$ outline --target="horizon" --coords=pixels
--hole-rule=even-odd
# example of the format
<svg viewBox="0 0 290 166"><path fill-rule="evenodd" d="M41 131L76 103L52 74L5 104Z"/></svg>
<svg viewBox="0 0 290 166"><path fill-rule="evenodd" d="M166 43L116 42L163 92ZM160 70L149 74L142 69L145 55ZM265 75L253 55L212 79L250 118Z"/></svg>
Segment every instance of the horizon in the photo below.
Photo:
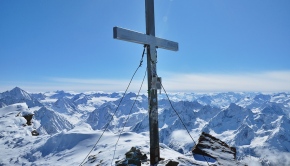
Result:
<svg viewBox="0 0 290 166"><path fill-rule="evenodd" d="M210 91L206 92L198 91L189 91L185 92L179 91L176 91L172 92L167 92L167 93L172 95L175 94L196 94L200 95L205 94L209 95L210 94L217 94L228 93L245 94L249 93L260 94L265 94L263 95L272 94L278 94L283 93L290 94L290 91L271 92L253 91ZM34 94L41 93L43 94L48 93L55 93L63 91L63 92L72 94L73 95L80 94L82 93L88 95L88 94L101 93L107 94L118 93L123 93L126 91L80 91L62 90L60 89L52 91L37 91L33 92L29 91L21 87L17 86L16 87L9 89L8 89L4 91L0 91L0 94L5 92L10 91L16 88L18 88L30 94ZM144 89L144 91L140 91L140 94L138 95L147 95L147 93ZM137 94L137 92L129 91L127 91L126 94L132 93ZM163 92L162 90L161 94L165 94L164 90ZM158 94L160 94L159 92Z"/></svg>
<svg viewBox="0 0 290 166"><path fill-rule="evenodd" d="M0 91L5 91L17 86L31 92L40 92L61 90L70 91L102 91L106 92L125 91L132 75L139 64L143 49L142 45L117 40L113 39L113 27L117 26L145 33L145 2L130 0L126 3L114 0L102 1L67 1L39 1L35 0L29 1L14 0L16 1L0 1L0 60L1 72ZM290 92L290 1L286 0L276 1L241 1L182 1L166 0L164 1L155 1L155 22L156 36L162 38L178 42L180 50L176 52L157 49L158 58L157 69L158 76L162 77L163 84L168 92L261 92ZM129 91L138 91L142 81L146 66L145 61L133 81ZM144 82L142 90L146 92L147 83Z"/></svg>

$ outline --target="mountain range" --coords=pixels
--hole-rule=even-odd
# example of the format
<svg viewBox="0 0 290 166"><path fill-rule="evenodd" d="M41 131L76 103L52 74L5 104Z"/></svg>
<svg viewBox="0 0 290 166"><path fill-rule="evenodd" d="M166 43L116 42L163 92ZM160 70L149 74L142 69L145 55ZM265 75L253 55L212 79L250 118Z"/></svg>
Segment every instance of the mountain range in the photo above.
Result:
<svg viewBox="0 0 290 166"><path fill-rule="evenodd" d="M0 146L2 150L0 161L0 165L78 165L84 160L84 165L109 165L115 161L123 158L125 153L134 145L145 153L149 153L149 145L148 96L144 94L138 96L133 92L128 93L122 98L124 94L120 92L109 93L101 92L89 92L79 93L60 91L40 93L29 93L18 87L0 94ZM207 165L206 160L194 158L191 151L202 132L207 133L221 140L237 150L236 163L243 165L290 165L290 92L275 93L241 92L228 92L224 93L168 93L173 109L165 94L158 94L159 106L158 111L160 139L161 157L177 161L182 165ZM26 125L23 114L33 114L32 125ZM108 128L99 143L93 148L95 143L101 135L108 123ZM212 160L211 164L232 165L226 162L221 163ZM93 147L89 160L84 158ZM36 131L40 134L36 136L30 135L32 131ZM191 136L189 136L182 123L183 121ZM115 143L122 131L119 143ZM180 115L181 121L175 112ZM146 166L150 163L142 163Z"/></svg>

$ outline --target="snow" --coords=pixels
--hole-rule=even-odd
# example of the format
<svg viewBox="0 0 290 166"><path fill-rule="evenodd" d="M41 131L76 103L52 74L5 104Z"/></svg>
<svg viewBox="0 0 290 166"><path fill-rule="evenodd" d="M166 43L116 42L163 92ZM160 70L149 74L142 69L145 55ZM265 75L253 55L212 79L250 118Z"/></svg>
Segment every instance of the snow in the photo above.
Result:
<svg viewBox="0 0 290 166"><path fill-rule="evenodd" d="M84 159L101 135L106 125L111 118L121 98L120 93L91 92L78 94L71 92L58 91L43 93L47 97L40 101L21 89L17 88L12 91L0 93L0 104L4 103L0 109L0 148L2 152L0 156L0 165L79 165ZM290 165L290 130L290 122L289 115L290 93L265 94L257 93L237 93L230 92L226 93L199 94L195 93L179 93L169 94L175 108L180 115L196 142L202 130L206 132L237 148L239 162L251 165ZM91 153L90 162L86 159L84 165L108 165L125 157L124 154L134 146L138 148L149 156L149 144L147 98L144 94L138 98L130 116L129 112L136 97L135 93L129 93L125 97L107 130ZM163 99L168 98L161 93L159 102L160 148L161 154L166 160L158 164L165 165L168 160L178 161L182 165L208 165L200 156L194 159L190 152L194 144L177 116L170 106L169 102ZM27 126L23 114L34 114L31 126ZM127 118L129 118L125 126L125 131L121 136L115 152L115 146L120 131L124 125ZM35 137L30 134L36 129L41 135ZM226 156L220 156L220 160L224 159L223 163L227 164ZM210 160L214 164L219 164L214 160ZM150 165L148 161L142 165ZM218 154L223 152L215 152Z"/></svg>
<svg viewBox="0 0 290 166"><path fill-rule="evenodd" d="M255 137L251 142L251 146L255 147L258 146L263 146L264 142L267 140L268 136L263 136L265 137Z"/></svg>
<svg viewBox="0 0 290 166"><path fill-rule="evenodd" d="M100 96L102 97L93 97L91 100L91 102L97 105L101 105L107 102L111 101L115 101L119 99L120 98L112 98L104 96Z"/></svg>
<svg viewBox="0 0 290 166"><path fill-rule="evenodd" d="M188 135L186 130L176 130L174 131L173 131L171 135L171 139L176 140L183 140L183 143L188 143L192 142L191 138L189 136L187 137L184 136Z"/></svg>
<svg viewBox="0 0 290 166"><path fill-rule="evenodd" d="M43 103L53 103L57 101L59 99L55 99L47 98L43 100L39 100Z"/></svg>

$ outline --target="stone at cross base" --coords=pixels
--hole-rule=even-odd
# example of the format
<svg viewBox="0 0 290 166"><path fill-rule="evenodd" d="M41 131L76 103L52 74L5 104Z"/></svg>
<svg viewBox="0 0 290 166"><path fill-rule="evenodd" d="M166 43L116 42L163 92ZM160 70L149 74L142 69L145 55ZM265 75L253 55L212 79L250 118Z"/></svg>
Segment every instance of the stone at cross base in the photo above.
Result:
<svg viewBox="0 0 290 166"><path fill-rule="evenodd" d="M127 165L141 166L143 164L149 165L149 161L146 154L141 152L141 150L135 147L132 147L129 151L125 153L125 159L119 160L115 162L115 165L118 166L129 166ZM159 164L157 165L172 166L176 166L180 163L179 162L171 160L163 160L156 164Z"/></svg>
<svg viewBox="0 0 290 166"><path fill-rule="evenodd" d="M146 154L142 154L142 153L139 148L138 150L136 147L132 147L129 151L125 153L126 158L115 162L116 166L126 166L130 164L136 165L137 166L141 166L142 162L148 162L148 160L146 159L148 159Z"/></svg>

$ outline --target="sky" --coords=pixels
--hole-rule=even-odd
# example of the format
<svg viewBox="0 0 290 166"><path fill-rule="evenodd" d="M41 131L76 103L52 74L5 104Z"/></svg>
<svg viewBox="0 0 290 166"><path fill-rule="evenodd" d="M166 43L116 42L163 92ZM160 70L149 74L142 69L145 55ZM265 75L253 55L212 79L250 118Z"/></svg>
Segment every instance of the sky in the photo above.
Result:
<svg viewBox="0 0 290 166"><path fill-rule="evenodd" d="M143 49L143 45L113 39L113 27L116 26L140 32L145 34L145 0L139 0L39 0L0 0L0 92L12 89L16 86L30 92L40 92L62 90L81 92L86 91L124 91L139 64ZM157 49L158 58L157 71L166 90L170 92L213 92L236 91L275 92L290 91L290 0L275 1L271 0L202 0L155 0L155 22L156 36L180 43L178 52L166 50ZM146 57L142 66L138 71L128 91L138 91L146 69ZM144 83L143 91L147 89L147 83Z"/></svg>

